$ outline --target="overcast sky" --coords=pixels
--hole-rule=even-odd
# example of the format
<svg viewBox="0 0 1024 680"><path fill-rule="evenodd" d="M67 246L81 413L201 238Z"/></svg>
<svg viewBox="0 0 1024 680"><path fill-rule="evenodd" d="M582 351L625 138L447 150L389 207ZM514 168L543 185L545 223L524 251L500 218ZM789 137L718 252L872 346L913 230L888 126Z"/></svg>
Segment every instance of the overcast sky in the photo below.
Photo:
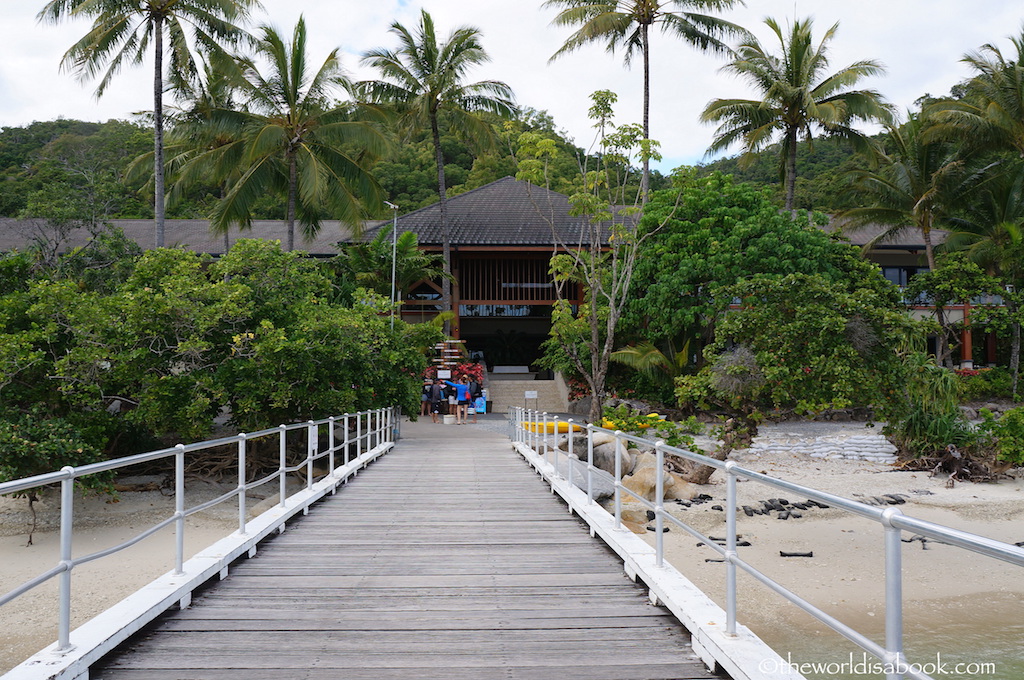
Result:
<svg viewBox="0 0 1024 680"><path fill-rule="evenodd" d="M345 66L356 79L372 75L358 67L359 55L369 48L395 45L387 29L394 20L411 27L422 7L431 13L442 36L458 25L469 24L479 28L492 62L472 72L472 79L503 79L513 88L520 104L547 111L578 145L588 147L592 141L592 130L586 116L591 91L608 88L618 94L617 123L641 122L642 70L638 59L626 70L619 54L609 54L595 44L548 64L548 59L570 33L568 28L550 26L555 11L541 8L541 0L264 0L265 12L256 16L255 23L272 23L289 34L300 13L306 15L312 60L319 64L332 47L341 47ZM814 16L816 37L837 21L840 27L832 43L831 62L834 70L861 59L877 59L887 67L887 75L866 82L904 111L922 94L942 95L968 74L960 57L986 43L994 43L1012 55L1008 35L1019 34L1024 6L1009 0L796 0L747 0L747 5L723 16L755 32L765 45L775 45L763 19L770 16L784 23L798 17ZM44 0L3 0L0 48L0 128L60 117L101 121L151 109L151 64L128 68L119 75L100 101L94 98L95 82L80 83L58 68L64 51L88 30L88 21L69 21L58 25L40 24L35 17ZM672 37L658 33L652 37L651 136L662 143L662 170L702 161L714 129L698 122L699 113L711 99L749 96L744 83L719 72L723 59L699 54Z"/></svg>

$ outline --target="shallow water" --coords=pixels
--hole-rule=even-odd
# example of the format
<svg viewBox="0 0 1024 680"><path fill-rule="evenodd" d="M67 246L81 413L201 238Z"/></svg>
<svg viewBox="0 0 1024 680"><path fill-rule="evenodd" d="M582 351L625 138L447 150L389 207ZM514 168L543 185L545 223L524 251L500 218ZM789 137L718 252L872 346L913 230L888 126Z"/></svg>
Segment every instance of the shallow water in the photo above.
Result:
<svg viewBox="0 0 1024 680"><path fill-rule="evenodd" d="M937 678L984 678L994 680L1021 680L1024 676L1024 606L1012 595L994 593L907 603L904 637L907 660ZM790 625L759 625L752 621L750 627L788 662L792 663L810 680L865 680L885 677L881 664L875 658L800 612L794 612ZM845 622L879 642L884 641L884 616L880 616ZM772 668L763 668L766 680L771 677Z"/></svg>

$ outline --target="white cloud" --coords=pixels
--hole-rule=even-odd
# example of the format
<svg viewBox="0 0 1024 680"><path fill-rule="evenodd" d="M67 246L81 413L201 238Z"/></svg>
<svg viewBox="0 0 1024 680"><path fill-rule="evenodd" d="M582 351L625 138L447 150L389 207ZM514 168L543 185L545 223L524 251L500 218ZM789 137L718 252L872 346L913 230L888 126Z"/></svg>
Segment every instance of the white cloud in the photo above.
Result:
<svg viewBox="0 0 1024 680"><path fill-rule="evenodd" d="M589 143L592 131L586 117L591 91L607 88L619 93L618 121L639 122L641 116L642 76L639 60L627 71L619 54L612 55L596 44L548 64L548 59L570 33L570 28L549 25L556 12L541 8L541 0L513 3L490 0L425 0L421 4L400 0L265 0L266 14L256 17L257 22L267 21L288 32L302 12L309 28L311 55L318 61L335 47L342 47L344 66L360 78L371 75L358 67L359 54L370 47L394 45L388 26L395 21L411 26L422 6L431 13L443 35L459 24L479 26L492 62L473 73L473 78L503 80L513 87L521 104L545 110L582 145ZM798 0L795 8L798 16L814 15L817 35L837 21L841 23L832 48L832 64L838 67L860 59L876 59L886 64L888 75L867 82L903 110L924 93L940 95L968 74L960 56L989 42L1010 50L1006 35L1019 33L1024 11L1008 0L989 0L982 5L950 0ZM151 108L150 65L125 69L100 101L93 99L94 81L83 85L58 69L62 53L88 29L85 21L55 25L38 24L34 16L43 3L6 2L0 47L0 78L5 94L0 101L0 126L15 126L59 117L104 120ZM651 116L652 136L663 144L664 169L700 160L711 139L712 129L697 122L699 113L710 99L746 95L744 84L718 71L723 60L698 53L668 36L656 33L652 40L653 59ZM761 19L770 15L785 23L793 18L794 0L747 0L747 6L728 13L725 17L752 30L768 45L773 39Z"/></svg>

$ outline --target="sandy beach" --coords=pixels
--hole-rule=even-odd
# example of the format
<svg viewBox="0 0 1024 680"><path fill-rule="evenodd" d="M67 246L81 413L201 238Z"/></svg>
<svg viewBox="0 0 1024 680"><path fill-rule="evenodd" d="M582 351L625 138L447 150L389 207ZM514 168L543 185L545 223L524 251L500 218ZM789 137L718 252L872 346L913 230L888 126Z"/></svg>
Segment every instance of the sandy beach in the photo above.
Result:
<svg viewBox="0 0 1024 680"><path fill-rule="evenodd" d="M1024 582L1020 569L943 544L904 543L907 649L921 657L932 657L936 649L976 662L991 654L1001 654L1002 678L1024 677L1019 641L1024 635ZM739 514L739 530L750 546L740 548L740 555L775 579L847 623L881 640L884 621L882 530L875 523L831 509L811 508L788 520ZM906 503L898 507L907 514L1012 543L1024 540L1024 474L992 484L959 483L947 489L945 477L931 477L925 472L898 471L884 463L810 458L803 455L738 453L734 457L744 467L855 499L888 494L904 494ZM169 528L126 552L75 569L73 623L77 626L173 567L173 531ZM854 649L801 611L741 574L739 619L793 661L844 659ZM6 592L57 562L56 505L52 496L39 503L40 525L31 547L26 547L27 505L23 499L0 499L0 591ZM79 499L80 534L73 552L83 555L124 540L172 511L173 499L159 491L121 493L117 503L101 497ZM50 582L0 609L0 674L56 639L56 583ZM665 534L667 559L718 602L724 604L724 568L714 552L677 528ZM189 556L236 529L237 507L230 501L188 520L186 549ZM674 514L708 535L724 536L725 513L711 508L725 498L724 480L717 474L700 490L716 500L689 507L671 505ZM752 481L738 484L741 502L752 505L781 494ZM190 504L224 493L224 484L190 483ZM252 516L275 499L252 498ZM863 424L829 425L847 434L863 429ZM779 552L814 552L811 558L781 558ZM635 528L653 543L653 536L642 523ZM482 423L475 427L504 427L504 423ZM1018 667L1004 659L1017 656Z"/></svg>

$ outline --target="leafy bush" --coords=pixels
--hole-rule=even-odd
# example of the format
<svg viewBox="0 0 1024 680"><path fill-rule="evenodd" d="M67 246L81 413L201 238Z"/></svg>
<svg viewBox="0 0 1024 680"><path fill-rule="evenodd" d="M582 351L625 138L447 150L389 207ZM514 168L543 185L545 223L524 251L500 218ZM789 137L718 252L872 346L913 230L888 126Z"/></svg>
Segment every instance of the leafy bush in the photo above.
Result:
<svg viewBox="0 0 1024 680"><path fill-rule="evenodd" d="M102 461L104 457L100 449L87 439L80 430L65 419L51 417L37 406L25 414L8 414L0 420L0 481L8 481L55 471L65 466L79 466ZM83 486L94 488L105 488L109 479L102 476L90 476L80 479Z"/></svg>
<svg viewBox="0 0 1024 680"><path fill-rule="evenodd" d="M625 433L640 435L653 439L661 439L667 444L674 447L691 447L695 440L687 433L699 434L703 432L703 425L694 418L689 418L681 423L672 421L662 420L655 414L643 415L624 404L618 406L605 408L603 412L603 426L610 429L620 430Z"/></svg>
<svg viewBox="0 0 1024 680"><path fill-rule="evenodd" d="M958 390L961 399L965 401L982 401L1003 398L1011 398L1011 391L1012 375L1007 369L999 367L993 368L971 369L963 369L956 371Z"/></svg>
<svg viewBox="0 0 1024 680"><path fill-rule="evenodd" d="M989 443L996 449L998 459L1018 465L1024 464L1024 407L1008 410L998 420L988 409L982 409L981 414L983 421L978 428L980 435L988 439Z"/></svg>

